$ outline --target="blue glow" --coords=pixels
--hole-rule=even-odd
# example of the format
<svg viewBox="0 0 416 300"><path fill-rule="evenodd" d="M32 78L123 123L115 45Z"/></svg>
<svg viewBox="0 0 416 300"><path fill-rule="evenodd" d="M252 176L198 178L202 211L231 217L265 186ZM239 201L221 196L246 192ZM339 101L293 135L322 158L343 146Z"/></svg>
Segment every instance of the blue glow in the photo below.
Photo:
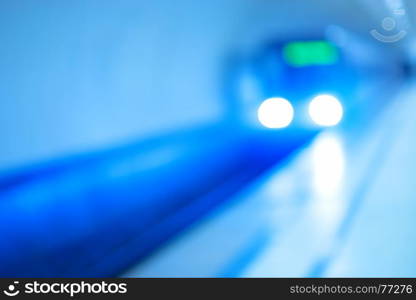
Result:
<svg viewBox="0 0 416 300"><path fill-rule="evenodd" d="M324 126L334 126L338 124L342 120L343 116L343 108L341 102L335 97L331 95L319 95L312 99L309 105L308 111L311 118L317 125Z"/></svg>
<svg viewBox="0 0 416 300"><path fill-rule="evenodd" d="M294 110L290 102L283 98L270 98L261 103L258 109L258 119L260 123L264 126L268 128L284 128L290 125L293 119L294 115Z"/></svg>

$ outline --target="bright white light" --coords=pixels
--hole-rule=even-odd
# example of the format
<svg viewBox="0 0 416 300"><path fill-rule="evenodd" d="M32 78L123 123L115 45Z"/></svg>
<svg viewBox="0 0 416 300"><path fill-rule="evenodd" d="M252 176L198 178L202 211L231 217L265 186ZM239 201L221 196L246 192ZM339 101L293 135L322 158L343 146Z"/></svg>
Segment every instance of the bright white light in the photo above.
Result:
<svg viewBox="0 0 416 300"><path fill-rule="evenodd" d="M343 116L343 109L342 105L339 100L335 97L331 95L318 95L310 102L309 107L309 114L312 120L317 124L321 126L334 126L338 124L341 120Z"/></svg>
<svg viewBox="0 0 416 300"><path fill-rule="evenodd" d="M326 133L318 138L312 146L312 164L314 188L315 191L318 195L335 196L339 189L345 172L345 155L343 146L338 136Z"/></svg>
<svg viewBox="0 0 416 300"><path fill-rule="evenodd" d="M264 126L268 128L283 128L288 126L292 122L294 115L294 110L291 104L288 100L281 98L270 98L261 103L258 109L257 113L259 122Z"/></svg>

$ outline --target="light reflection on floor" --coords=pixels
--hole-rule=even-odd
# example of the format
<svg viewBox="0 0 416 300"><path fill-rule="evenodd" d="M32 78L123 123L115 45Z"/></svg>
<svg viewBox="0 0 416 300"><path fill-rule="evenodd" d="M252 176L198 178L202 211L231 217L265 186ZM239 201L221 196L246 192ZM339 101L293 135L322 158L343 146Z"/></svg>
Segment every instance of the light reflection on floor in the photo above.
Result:
<svg viewBox="0 0 416 300"><path fill-rule="evenodd" d="M336 221L341 219L346 209L346 205L342 190L344 187L342 184L344 180L346 169L346 159L341 137L334 133L323 133L313 145L311 151L311 158L312 182L311 193L314 205L312 209L316 216L317 222L322 228L330 228L335 225Z"/></svg>
<svg viewBox="0 0 416 300"><path fill-rule="evenodd" d="M346 203L342 191L344 187L342 183L346 172L346 157L341 135L335 131L328 131L320 135L309 147L297 155L295 159L286 167L284 172L277 172L266 180L264 198L271 202L275 199L276 204L269 214L270 222L279 224L279 228L275 228L280 234L275 234L268 246L246 270L243 276L300 276L308 267L311 262L330 251L334 240L334 236L341 220L346 212ZM290 212L284 216L282 211ZM271 212L275 212L273 218ZM277 218L279 222L274 221Z"/></svg>

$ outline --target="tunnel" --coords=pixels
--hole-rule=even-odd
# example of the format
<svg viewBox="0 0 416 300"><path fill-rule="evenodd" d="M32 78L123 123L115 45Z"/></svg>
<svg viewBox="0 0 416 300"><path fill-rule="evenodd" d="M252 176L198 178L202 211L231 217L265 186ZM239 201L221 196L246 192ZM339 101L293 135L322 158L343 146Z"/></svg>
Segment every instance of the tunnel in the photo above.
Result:
<svg viewBox="0 0 416 300"><path fill-rule="evenodd" d="M416 121L416 85L413 77L416 60L416 38L413 26L416 15L416 2L409 0L359 0L341 1L319 0L231 0L193 1L189 0L119 1L43 1L3 1L0 5L0 207L0 277L81 278L138 277L416 277L415 213Z"/></svg>

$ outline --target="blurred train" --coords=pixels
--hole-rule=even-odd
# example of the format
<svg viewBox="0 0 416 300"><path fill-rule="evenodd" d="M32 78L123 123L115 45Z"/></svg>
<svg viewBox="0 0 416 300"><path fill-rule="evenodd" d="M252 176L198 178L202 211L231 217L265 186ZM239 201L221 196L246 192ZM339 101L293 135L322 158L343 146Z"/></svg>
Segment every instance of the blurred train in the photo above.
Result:
<svg viewBox="0 0 416 300"><path fill-rule="evenodd" d="M265 171L311 140L324 128L341 124L364 124L369 113L374 114L388 101L388 91L382 96L378 90L388 82L391 89L406 76L406 58L400 49L381 45L358 36L341 27L329 26L326 31L312 37L299 35L289 38L271 34L251 44L235 47L224 55L222 73L217 75L227 112L219 122L170 132L97 151L65 156L2 171L0 179L0 234L3 240L0 250L0 275L15 277L78 277L115 276L146 257L167 241L236 193Z"/></svg>

